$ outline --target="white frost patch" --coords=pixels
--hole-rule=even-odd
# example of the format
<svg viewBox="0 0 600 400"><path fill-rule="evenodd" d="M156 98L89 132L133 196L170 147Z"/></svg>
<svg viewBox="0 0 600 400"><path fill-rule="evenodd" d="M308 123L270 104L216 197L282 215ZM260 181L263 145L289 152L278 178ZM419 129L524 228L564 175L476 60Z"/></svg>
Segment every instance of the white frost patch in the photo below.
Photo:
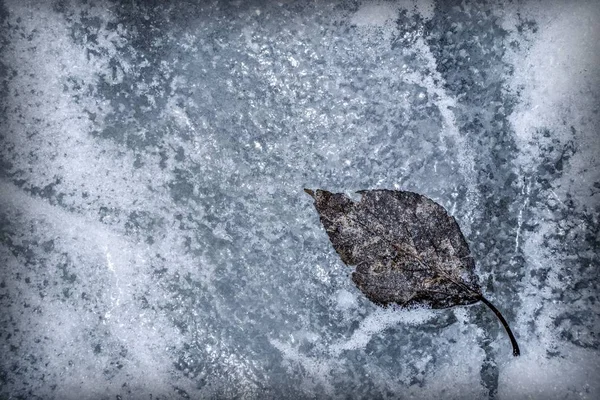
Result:
<svg viewBox="0 0 600 400"><path fill-rule="evenodd" d="M561 124L563 118L567 116L582 118L588 114L592 94L600 85L600 76L597 72L597 67L600 60L600 31L598 27L600 20L600 2L549 3L545 2L538 7L532 7L527 16L533 19L538 25L539 32L535 33L533 44L521 59L517 53L511 61L516 62L514 85L524 84L524 95L527 101L522 104L517 112L513 114L513 121L520 135L527 137L530 130L544 123Z"/></svg>
<svg viewBox="0 0 600 400"><path fill-rule="evenodd" d="M362 27L382 27L394 23L399 10L404 10L412 15L419 14L424 20L428 20L433 17L435 4L432 0L402 0L397 2L381 1L365 1L358 10L351 18L350 22L354 25Z"/></svg>
<svg viewBox="0 0 600 400"><path fill-rule="evenodd" d="M70 253L78 264L89 267L77 271L77 286L95 298L95 307L91 309L81 302L64 302L53 296L41 297L24 286L21 290L31 305L40 311L20 318L19 327L25 339L23 346L30 346L45 358L49 369L60 375L60 384L56 389L56 398L70 398L74 392L81 393L81 398L98 398L101 394L118 393L121 389L121 379L107 380L104 374L107 367L114 359L107 353L93 354L94 345L101 342L103 346L121 346L128 352L122 357L123 368L116 372L122 377L138 376L141 370L152 389L158 392L167 388L172 379L169 374L172 363L169 348L180 346L181 336L168 322L165 316L152 311L142 310L135 298L146 290L150 281L147 272L148 264L144 256L144 248L113 232L101 223L66 211L43 200L31 197L11 183L0 179L0 207L15 224L27 227L47 240L52 238L57 254ZM15 264L7 272L23 268L19 260L12 259ZM39 335L45 337L41 343L26 343ZM20 303L14 302L11 306L17 312ZM52 276L51 266L44 274ZM139 382L132 382L131 386L136 389ZM48 264L59 263L50 258Z"/></svg>
<svg viewBox="0 0 600 400"><path fill-rule="evenodd" d="M8 37L11 43L4 52L4 63L19 73L8 81L7 120L5 140L15 147L0 150L0 154L11 151L14 170L32 186L42 187L55 182L57 175L62 180L56 186L67 193L63 202L69 205L80 201L80 192L87 191L89 201L107 192L111 193L110 199L134 202L136 197L129 184L117 184L124 181L122 169L117 160L124 160L127 166L134 162L125 155L121 155L118 148L99 148L90 133L103 124L104 117L113 110L109 103L98 99L96 89L98 83L111 73L110 60L118 51L124 39L104 27L113 19L108 13L92 8L85 10L93 16L99 16L105 25L98 30L98 44L95 49L106 56L98 58L85 51L86 47L74 43L65 18L37 2L30 4L16 2L10 5L10 23L20 27L20 31L9 32ZM34 93L37 101L23 101L22 97ZM114 207L114 200L109 200L106 206ZM36 51L22 51L26 47Z"/></svg>
<svg viewBox="0 0 600 400"><path fill-rule="evenodd" d="M326 394L330 396L334 394L334 389L331 383L331 372L333 367L332 362L326 359L318 359L303 355L297 348L292 347L292 345L272 338L269 342L282 353L283 358L301 366L305 370L308 375L303 382L303 391L314 393L318 385L322 385Z"/></svg>
<svg viewBox="0 0 600 400"><path fill-rule="evenodd" d="M526 257L526 264L531 271L547 269L548 279L542 287L535 277L529 278L529 285L523 288L520 294L522 300L515 329L522 352L520 357L515 358L507 367L500 370L499 387L499 398L504 399L538 398L551 399L565 398L592 399L600 398L600 383L597 379L597 375L600 370L600 353L592 348L583 349L566 342L556 334L563 324L556 326L557 317L570 310L586 308L585 299L598 294L582 288L577 299L566 297L563 301L554 294L564 291L564 286L571 283L570 273L565 270L566 255L557 254L544 243L544 236L553 230L554 226L549 223L541 223L536 232L527 236L522 249ZM582 342L590 342L594 339L585 336L592 332L579 332L574 326L570 333ZM548 352L561 354L550 358ZM532 320L535 326L533 332L530 327ZM596 333L599 326L596 321Z"/></svg>
<svg viewBox="0 0 600 400"><path fill-rule="evenodd" d="M339 356L343 351L361 349L365 348L373 336L380 334L389 328L400 324L413 325L417 325L426 322L435 316L434 311L427 309L401 310L391 307L384 309L378 309L362 321L359 327L348 340L343 340L333 344L329 348L329 352L335 356Z"/></svg>
<svg viewBox="0 0 600 400"><path fill-rule="evenodd" d="M111 254L106 245L104 249L106 256L106 260L107 266L109 270L114 276L116 289L118 293L116 295L111 295L112 307L106 312L104 316L107 321L111 318L113 310L119 307L121 301L122 291L120 283L119 276L116 271L114 263L113 263Z"/></svg>
<svg viewBox="0 0 600 400"><path fill-rule="evenodd" d="M484 351L476 346L472 346L473 343L457 343L451 346L448 346L446 355L445 362L437 362L438 366L427 379L427 384L422 386L416 385L410 386L409 390L410 396L405 396L408 398L423 399L446 399L450 400L477 399L485 399L489 398L488 389L482 384L480 371L485 359Z"/></svg>
<svg viewBox="0 0 600 400"><path fill-rule="evenodd" d="M329 274L322 266L317 264L313 270L318 280L322 283L327 285L330 283L330 279Z"/></svg>
<svg viewBox="0 0 600 400"><path fill-rule="evenodd" d="M575 150L569 160L563 164L562 176L551 182L552 186L543 193L542 200L536 204L529 204L529 191L535 188L535 181L523 183L523 205L519 211L515 251L519 246L526 258L528 283L519 294L522 300L515 329L522 349L522 355L500 370L499 399L543 398L548 399L569 398L600 399L600 384L597 378L600 367L600 355L597 350L578 348L568 343L557 334L569 321L556 325L557 317L571 310L588 308L585 299L598 294L583 288L576 300L568 297L564 300L555 296L570 283L572 272L568 269L569 255L554 252L567 237L551 239L557 234L563 234L552 208L556 206L564 207L568 195L578 211L595 207L600 199L600 195L592 190L592 183L600 180L600 161L598 157L600 121L599 102L600 75L598 69L600 58L600 5L597 1L551 2L530 1L515 7L509 6L500 15L505 29L515 32L520 19L535 21L537 32L529 32L530 41L519 39L520 49L507 52L506 60L514 66L514 75L507 88L509 92L518 93L521 102L510 116L520 154L518 160L518 168L535 178L546 147L552 146L560 153L561 148L572 141ZM534 214L538 223L534 232L520 232L521 225L529 222L523 220L522 213L525 207L534 207ZM584 343L591 343L590 332L579 332L574 326L570 333ZM539 272L548 276L541 283L532 272ZM549 137L544 137L540 132L546 129ZM549 358L548 352L560 354ZM575 239L577 228L570 233Z"/></svg>
<svg viewBox="0 0 600 400"><path fill-rule="evenodd" d="M518 324L514 327L523 353L500 371L499 399L541 398L548 399L569 398L600 399L600 384L597 378L600 370L600 355L599 350L578 348L568 343L557 334L569 321L556 325L557 317L572 310L589 308L585 299L598 295L583 288L575 299L567 295L564 300L557 296L570 282L573 272L568 268L569 256L552 250L561 247L561 240L569 240L552 210L554 206L564 207L568 195L578 211L595 207L600 199L598 191L593 192L592 183L600 180L600 161L598 157L600 124L599 101L600 76L598 69L600 58L600 5L597 1L551 2L532 1L516 6L507 6L501 14L504 28L515 32L520 20L535 20L537 31L528 33L530 42L519 37L520 50L507 52L506 60L514 66L514 76L509 82L508 91L519 95L521 102L510 116L520 154L516 166L534 179L546 147L553 146L560 153L560 148L572 142L575 150L569 161L564 163L561 177L553 181L537 204L531 204L529 197L530 189L535 189L535 180L523 184L523 205L519 211L515 250L520 248L526 259L527 284L519 294L522 301L518 314ZM530 222L523 220L522 211L532 206L537 224L534 232L520 232L521 225ZM593 343L592 332L579 332L574 326L569 332L582 343ZM583 237L575 228L571 232L572 238ZM541 282L533 272L548 274ZM548 129L548 138L539 132ZM560 354L550 357L547 352ZM587 225L582 220L581 229Z"/></svg>
<svg viewBox="0 0 600 400"><path fill-rule="evenodd" d="M600 398L600 381L597 376L600 370L600 356L586 350L572 346L568 347L568 357L547 359L543 343L539 343L530 347L533 351L516 358L500 370L498 399L563 399L567 398L592 400Z"/></svg>
<svg viewBox="0 0 600 400"><path fill-rule="evenodd" d="M411 364L417 371L409 368L398 371L383 367L375 363L366 366L369 378L391 392L405 394L407 398L447 399L486 398L487 390L481 382L480 369L485 357L484 351L477 346L477 337L482 332L475 326L464 327L468 310L458 310L459 323L451 325L442 336L459 337L465 340L460 340L447 347L447 352L444 357L436 362L437 369L426 375L426 385L412 383L416 375L424 374L432 358L430 354L424 353L421 359L411 360ZM305 374L301 390L313 395L318 390L323 390L329 397L335 392L334 383L338 374L348 372L348 350L362 352L373 337L382 334L389 328L404 324L419 329L418 325L422 324L435 317L436 311L426 309L404 310L390 309L378 309L362 321L359 327L349 339L340 340L320 348L320 353L313 356L306 356L299 348L293 337L289 342L271 339L270 343L280 351L291 373L296 373L293 367L300 367ZM317 337L311 337L311 342L318 342ZM339 297L348 297L340 291Z"/></svg>
<svg viewBox="0 0 600 400"><path fill-rule="evenodd" d="M521 94L521 103L511 115L510 119L516 134L517 143L521 151L520 163L526 168L534 168L539 161L540 149L539 130L549 128L553 139L558 139L563 146L571 140L578 144L575 153L568 162L568 170L560 181L555 183L555 191L560 199L565 199L567 192L578 199L578 203L592 206L598 202L599 194L591 195L590 186L600 178L600 160L597 156L600 143L598 132L600 128L599 98L600 76L597 69L600 62L600 3L596 1L578 1L574 2L529 2L522 8L508 8L503 16L504 28L516 31L517 13L524 19L532 19L537 23L538 31L532 34L532 44L522 41L522 48L516 52L508 52L507 61L514 65L514 76L510 82L509 91Z"/></svg>
<svg viewBox="0 0 600 400"><path fill-rule="evenodd" d="M358 26L383 26L394 21L397 15L398 7L396 4L389 2L364 2L357 12L351 17L351 23Z"/></svg>
<svg viewBox="0 0 600 400"><path fill-rule="evenodd" d="M342 311L347 311L356 308L358 304L355 296L351 293L344 289L342 289L337 292L336 299L336 305L338 309Z"/></svg>

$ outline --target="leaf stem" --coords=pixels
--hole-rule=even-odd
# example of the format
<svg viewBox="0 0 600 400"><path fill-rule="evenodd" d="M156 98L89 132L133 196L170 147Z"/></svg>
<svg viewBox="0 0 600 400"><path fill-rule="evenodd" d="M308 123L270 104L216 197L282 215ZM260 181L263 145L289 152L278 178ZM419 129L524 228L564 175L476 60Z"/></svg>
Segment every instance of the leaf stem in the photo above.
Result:
<svg viewBox="0 0 600 400"><path fill-rule="evenodd" d="M489 308L493 311L505 329L510 339L513 349L513 356L520 356L520 350L516 340L507 322L497 308L483 296L480 296L480 300Z"/></svg>

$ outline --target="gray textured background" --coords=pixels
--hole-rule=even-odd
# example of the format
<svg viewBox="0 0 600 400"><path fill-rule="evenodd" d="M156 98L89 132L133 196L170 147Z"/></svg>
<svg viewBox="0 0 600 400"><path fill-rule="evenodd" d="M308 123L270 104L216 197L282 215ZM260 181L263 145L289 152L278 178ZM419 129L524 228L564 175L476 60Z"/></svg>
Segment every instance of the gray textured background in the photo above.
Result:
<svg viewBox="0 0 600 400"><path fill-rule="evenodd" d="M514 399L525 398L600 399L600 305L599 301L600 129L600 5L597 1L413 2L174 1L170 2L6 1L0 4L0 397L31 399L287 398ZM437 311L380 310L361 295L329 243L304 187L348 192L369 188L405 189L425 194L445 206L458 220L472 249L485 295L505 313L521 345L522 357L513 358L507 336L493 314L482 305Z"/></svg>

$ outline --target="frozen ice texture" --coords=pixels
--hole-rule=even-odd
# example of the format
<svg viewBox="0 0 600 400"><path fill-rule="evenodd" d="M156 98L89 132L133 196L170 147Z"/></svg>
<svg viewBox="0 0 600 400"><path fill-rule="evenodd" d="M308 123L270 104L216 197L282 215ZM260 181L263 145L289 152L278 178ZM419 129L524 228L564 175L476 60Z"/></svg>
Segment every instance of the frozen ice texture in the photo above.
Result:
<svg viewBox="0 0 600 400"><path fill-rule="evenodd" d="M598 1L500 1L487 4L452 1L187 2L28 1L4 0L0 9L0 398L246 398L600 399L600 302L598 297L600 188L600 121L599 102L600 7ZM411 190L435 199L456 217L471 247L484 293L502 310L518 338L523 355L515 359L497 318L480 304L446 311L379 309L358 292L319 224L304 187L347 192L376 188Z"/></svg>

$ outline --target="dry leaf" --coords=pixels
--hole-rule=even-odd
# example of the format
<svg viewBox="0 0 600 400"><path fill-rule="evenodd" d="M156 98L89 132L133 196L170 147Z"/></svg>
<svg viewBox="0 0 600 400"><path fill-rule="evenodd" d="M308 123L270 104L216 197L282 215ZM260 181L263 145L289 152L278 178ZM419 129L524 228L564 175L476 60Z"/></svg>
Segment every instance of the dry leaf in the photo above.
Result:
<svg viewBox="0 0 600 400"><path fill-rule="evenodd" d="M394 303L404 307L422 305L437 309L472 304L480 301L487 305L497 316L509 335L515 357L520 354L517 343L506 321L497 309L483 296L474 271L475 264L466 241L455 219L440 205L425 196L405 191L377 190L360 191L362 198L360 202L354 202L344 194L325 191L304 189L313 198L322 223L329 236L331 243L345 264L357 267L351 277L360 290L372 301L383 306Z"/></svg>

